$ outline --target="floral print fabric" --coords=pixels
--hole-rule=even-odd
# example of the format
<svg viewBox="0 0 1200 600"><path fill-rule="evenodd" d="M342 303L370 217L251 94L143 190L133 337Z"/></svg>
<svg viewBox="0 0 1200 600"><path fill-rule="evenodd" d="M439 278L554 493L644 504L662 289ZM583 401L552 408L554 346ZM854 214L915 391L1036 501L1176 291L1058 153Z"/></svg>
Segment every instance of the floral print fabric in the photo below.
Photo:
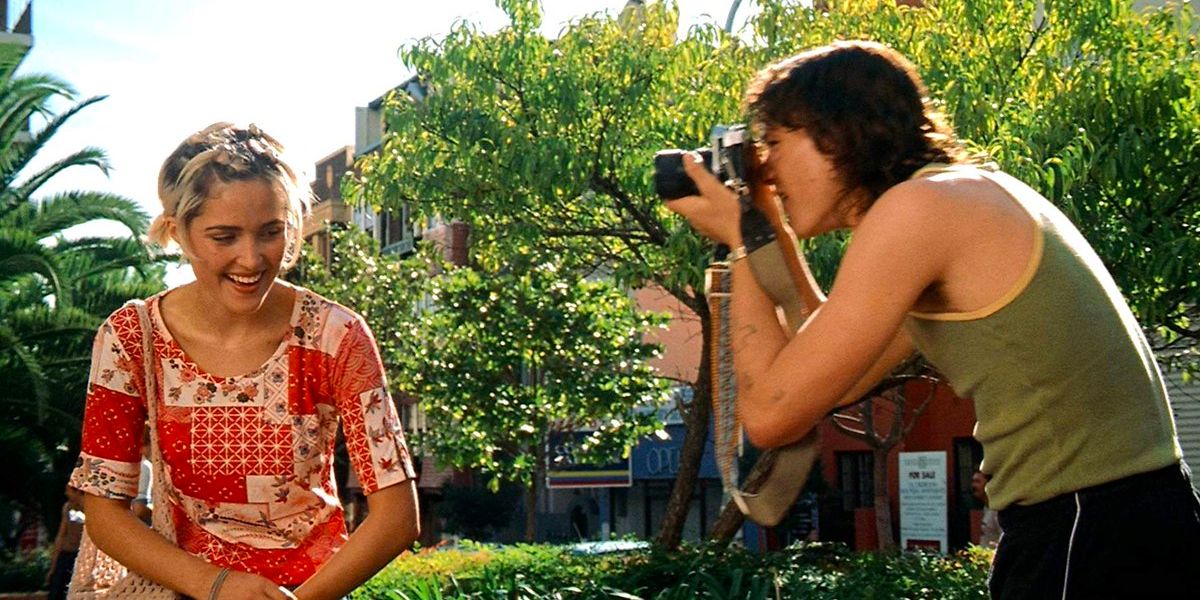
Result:
<svg viewBox="0 0 1200 600"><path fill-rule="evenodd" d="M333 477L333 456L339 418L356 476L366 494L416 477L396 411L388 393L381 363L371 331L357 314L306 290L297 287L290 334L262 367L242 376L225 378L208 374L189 359L162 322L159 302L166 293L149 298L157 384L157 432L175 502L171 505L179 546L215 564L263 575L284 586L302 583L346 541L346 531ZM137 490L143 424L147 414L142 388L142 334L135 309L129 307L116 311L101 327L95 342L79 462L70 483L86 493L113 498L132 498Z"/></svg>

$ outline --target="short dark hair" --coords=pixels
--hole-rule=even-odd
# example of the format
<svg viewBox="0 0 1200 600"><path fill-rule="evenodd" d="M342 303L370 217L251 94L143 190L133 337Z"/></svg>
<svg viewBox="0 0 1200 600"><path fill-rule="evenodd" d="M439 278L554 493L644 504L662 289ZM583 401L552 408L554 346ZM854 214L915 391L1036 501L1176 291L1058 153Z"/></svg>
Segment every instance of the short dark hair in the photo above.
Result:
<svg viewBox="0 0 1200 600"><path fill-rule="evenodd" d="M748 88L745 104L753 122L758 126L805 130L821 153L829 155L847 193L862 189L867 199L859 205L843 207L866 211L886 190L910 177L917 170L930 162L961 163L969 161L950 126L944 123L927 98L927 91L913 64L895 50L874 42L856 41L836 43L797 54L763 69Z"/></svg>

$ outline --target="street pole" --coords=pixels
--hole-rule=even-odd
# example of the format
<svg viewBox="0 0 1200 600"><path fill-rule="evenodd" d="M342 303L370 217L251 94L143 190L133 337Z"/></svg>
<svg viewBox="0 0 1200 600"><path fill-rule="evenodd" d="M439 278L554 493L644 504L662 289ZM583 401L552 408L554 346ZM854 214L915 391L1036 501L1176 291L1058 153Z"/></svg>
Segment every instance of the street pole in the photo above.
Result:
<svg viewBox="0 0 1200 600"><path fill-rule="evenodd" d="M725 31L728 33L732 33L733 22L737 11L741 4L741 0L734 0L731 6L727 17L727 21L725 27Z"/></svg>

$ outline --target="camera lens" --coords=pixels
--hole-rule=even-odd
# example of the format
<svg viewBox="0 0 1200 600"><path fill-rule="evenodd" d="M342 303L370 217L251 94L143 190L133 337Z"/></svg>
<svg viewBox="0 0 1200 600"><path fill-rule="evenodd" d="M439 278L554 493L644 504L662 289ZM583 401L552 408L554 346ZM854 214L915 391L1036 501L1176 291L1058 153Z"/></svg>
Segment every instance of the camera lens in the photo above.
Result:
<svg viewBox="0 0 1200 600"><path fill-rule="evenodd" d="M682 163L689 151L677 149L670 149L657 152L654 158L654 180L656 193L664 200L672 200L691 195L698 195L699 191L691 179L684 170ZM695 150L701 155L704 168L710 171L712 152L706 148Z"/></svg>

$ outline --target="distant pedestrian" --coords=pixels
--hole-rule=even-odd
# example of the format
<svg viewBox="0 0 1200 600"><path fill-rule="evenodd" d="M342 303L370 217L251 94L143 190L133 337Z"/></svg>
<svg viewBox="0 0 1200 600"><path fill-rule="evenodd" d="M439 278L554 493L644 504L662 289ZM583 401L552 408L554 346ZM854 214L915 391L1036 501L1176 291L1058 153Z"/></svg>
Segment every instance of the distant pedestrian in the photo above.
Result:
<svg viewBox="0 0 1200 600"><path fill-rule="evenodd" d="M999 543L1001 532L997 513L989 505L989 501L986 490L986 485L990 478L987 474L977 470L972 477L972 494L983 506L983 513L981 521L981 530L978 545L989 548L995 549Z"/></svg>
<svg viewBox="0 0 1200 600"><path fill-rule="evenodd" d="M82 502L82 492L70 486L65 489L66 500L63 504L59 526L50 555L50 567L45 580L48 591L48 600L62 600L66 598L67 590L80 544L85 523Z"/></svg>

